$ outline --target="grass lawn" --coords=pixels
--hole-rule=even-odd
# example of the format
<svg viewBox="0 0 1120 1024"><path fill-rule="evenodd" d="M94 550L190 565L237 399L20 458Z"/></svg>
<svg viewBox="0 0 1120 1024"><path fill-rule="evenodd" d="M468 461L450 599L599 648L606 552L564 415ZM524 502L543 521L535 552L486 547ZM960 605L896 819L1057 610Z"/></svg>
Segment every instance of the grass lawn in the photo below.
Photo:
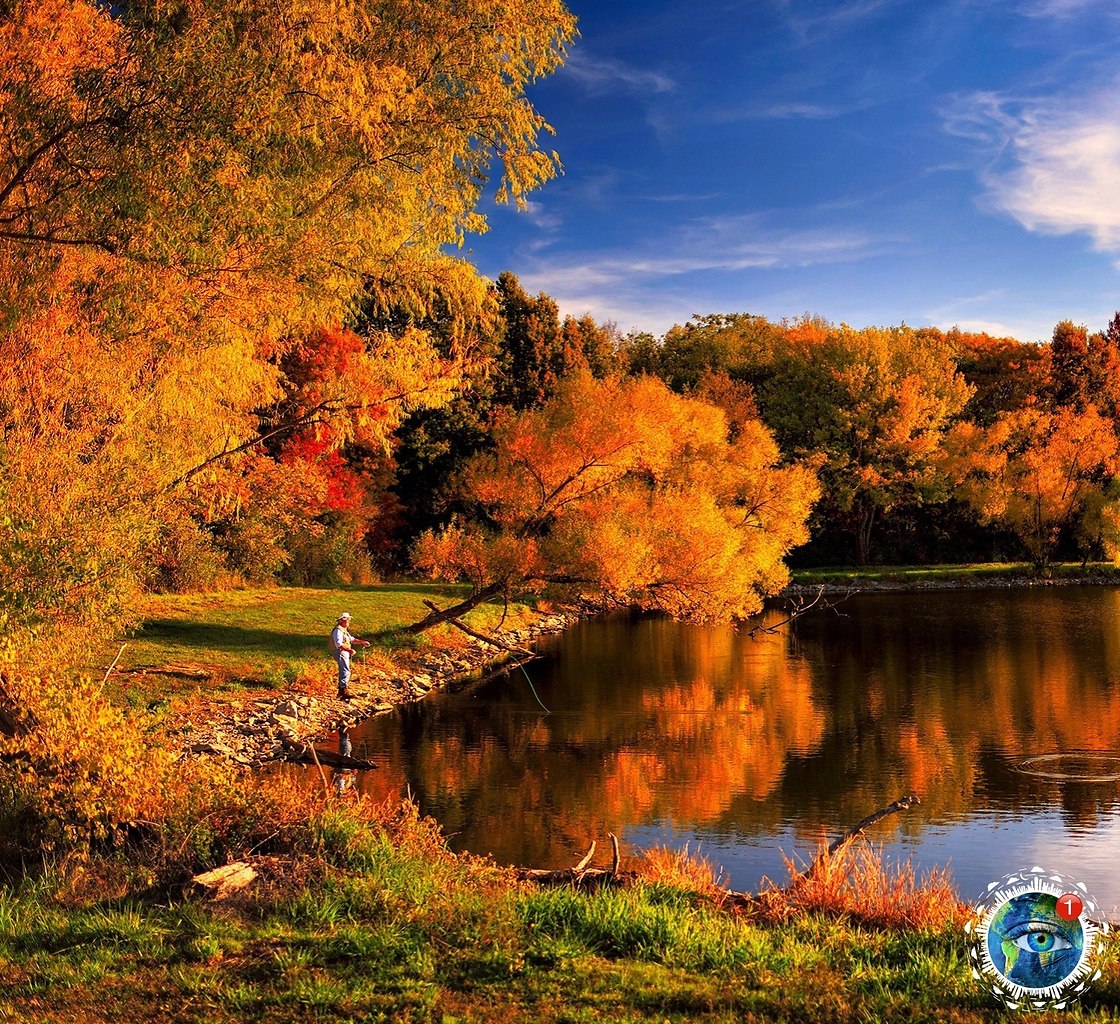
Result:
<svg viewBox="0 0 1120 1024"><path fill-rule="evenodd" d="M848 566L820 567L791 570L794 583L805 585L829 583L842 584L861 580L899 582L918 582L926 580L1010 580L1034 577L1039 575L1029 562L993 563L949 564L913 566ZM1077 563L1054 563L1049 570L1050 578L1091 578L1095 580L1112 578L1120 585L1120 567L1112 563L1090 563L1085 566Z"/></svg>
<svg viewBox="0 0 1120 1024"><path fill-rule="evenodd" d="M447 624L417 636L401 633L400 628L425 616L425 598L445 606L468 595L466 586L406 583L344 588L265 588L190 595L152 595L144 600L141 625L114 646L99 650L84 671L96 674L104 672L124 643L111 691L128 698L140 669L156 670L142 678L146 698L186 695L203 685L209 696L262 688L285 688L297 678L330 674L334 670L328 637L342 611L350 611L354 635L373 641L374 647L360 655L363 661L386 667L430 646L455 646L464 638ZM464 619L479 630L525 625L534 615L531 605L518 602L505 607L500 603L482 604Z"/></svg>

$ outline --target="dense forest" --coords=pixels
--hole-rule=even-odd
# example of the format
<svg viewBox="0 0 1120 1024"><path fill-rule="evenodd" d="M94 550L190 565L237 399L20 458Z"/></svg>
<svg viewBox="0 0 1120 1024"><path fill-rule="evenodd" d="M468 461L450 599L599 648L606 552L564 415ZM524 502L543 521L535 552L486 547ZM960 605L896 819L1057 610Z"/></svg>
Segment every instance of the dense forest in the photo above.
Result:
<svg viewBox="0 0 1120 1024"><path fill-rule="evenodd" d="M135 593L269 583L361 583L386 574L420 572L473 584L466 605L513 590L558 588L639 603L695 619L750 615L787 580L786 564L1008 560L1100 559L1120 551L1120 488L1114 483L1120 442L1120 314L1099 333L1063 321L1048 344L911 326L854 328L809 315L776 322L748 313L699 316L659 338L561 314L548 294L528 295L512 273L487 282L455 251L467 232L483 230L482 198L516 202L555 173L558 159L538 144L549 127L524 96L526 85L561 64L575 25L561 3L393 5L216 3L107 5L52 0L14 7L0 24L0 361L1 619L8 652L30 649L50 622L75 638L120 627Z"/></svg>

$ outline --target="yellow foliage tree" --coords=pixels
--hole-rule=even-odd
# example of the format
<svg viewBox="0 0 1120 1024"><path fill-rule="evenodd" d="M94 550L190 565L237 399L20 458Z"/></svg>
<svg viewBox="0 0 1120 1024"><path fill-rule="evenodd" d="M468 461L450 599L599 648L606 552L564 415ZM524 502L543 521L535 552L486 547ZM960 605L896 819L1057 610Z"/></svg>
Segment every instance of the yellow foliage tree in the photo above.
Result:
<svg viewBox="0 0 1120 1024"><path fill-rule="evenodd" d="M807 540L805 521L818 492L814 474L800 466L777 468L779 453L768 431L756 419L740 424L733 441L723 411L705 402L676 395L654 378L592 380L587 374L569 378L546 406L508 417L495 431L496 452L476 457L466 472L463 489L479 505L479 521L424 535L416 548L416 563L436 577L471 581L471 597L410 627L416 632L461 613L490 597L516 589L561 588L615 602L632 602L695 621L747 617L760 610L763 597L778 590L789 579L781 558L793 546Z"/></svg>
<svg viewBox="0 0 1120 1024"><path fill-rule="evenodd" d="M1037 568L1046 568L1063 530L1073 527L1087 510L1108 520L1113 515L1106 500L1108 479L1116 472L1120 443L1111 422L1090 406L1081 411L1068 406L1048 411L1034 406L1001 415L992 426L985 428L968 423L957 424L947 437L943 464L958 493L975 509L983 521L1005 525L1019 537Z"/></svg>
<svg viewBox="0 0 1120 1024"><path fill-rule="evenodd" d="M283 407L282 359L294 339L345 319L360 299L366 313L391 309L420 323L438 302L445 325L438 340L425 328L370 332L357 383L377 383L368 391L333 383L318 412L344 419L338 438L376 429L384 402L431 404L446 400L474 321L493 303L473 268L444 250L486 225L477 208L493 170L498 199L516 201L556 171L557 159L537 144L547 125L525 97L525 86L561 63L575 23L560 0L305 0L277 5L258 0L190 0L174 6L146 0L113 6L91 0L16 0L0 18L0 363L13 369L0 380L0 565L6 572L0 621L10 642L60 611L69 624L102 622L136 576L136 557L161 514L165 490L214 457L241 450L263 430L258 411Z"/></svg>

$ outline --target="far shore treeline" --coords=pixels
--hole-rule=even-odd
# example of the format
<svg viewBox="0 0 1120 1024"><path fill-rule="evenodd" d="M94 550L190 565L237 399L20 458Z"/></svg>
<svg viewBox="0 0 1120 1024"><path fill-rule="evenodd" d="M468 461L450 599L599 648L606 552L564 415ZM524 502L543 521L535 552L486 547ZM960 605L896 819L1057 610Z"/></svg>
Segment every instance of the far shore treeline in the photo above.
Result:
<svg viewBox="0 0 1120 1024"><path fill-rule="evenodd" d="M746 313L699 316L659 338L568 315L546 294L529 295L511 273L489 283L454 248L486 224L478 208L485 195L518 203L557 171L557 156L539 145L549 126L525 97L526 86L562 64L575 24L560 0L324 6L309 0L302 18L256 0L199 0L188 8L49 0L15 5L0 24L0 562L3 656L29 657L50 634L52 656L121 628L143 590L204 590L274 582L339 585L415 571L472 584L458 612L492 596L548 588L638 603L697 621L750 615L788 580L787 566L887 562L1101 559L1120 553L1120 314L1099 331L1062 321L1047 344L909 326L852 328L810 314L778 322Z"/></svg>

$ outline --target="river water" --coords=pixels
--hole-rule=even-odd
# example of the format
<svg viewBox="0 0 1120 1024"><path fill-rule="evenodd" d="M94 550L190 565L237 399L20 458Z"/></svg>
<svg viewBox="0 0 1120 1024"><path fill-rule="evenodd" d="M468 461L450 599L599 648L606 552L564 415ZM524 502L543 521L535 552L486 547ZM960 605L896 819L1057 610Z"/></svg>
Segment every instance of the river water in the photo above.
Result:
<svg viewBox="0 0 1120 1024"><path fill-rule="evenodd" d="M540 646L541 658L465 693L437 696L369 722L350 734L355 754L376 762L380 770L362 773L359 787L375 799L408 792L442 825L453 848L492 854L501 862L543 867L572 866L594 837L603 851L608 830L619 834L625 852L654 845L700 850L736 889L756 889L763 878L786 880L783 856L810 857L817 844L905 793L918 793L922 805L887 819L871 831L888 859L910 859L918 870L948 865L962 896L971 900L1002 875L1037 864L1082 879L1114 919L1120 904L1120 590L1088 586L856 596L762 636L729 627L693 627L655 618L587 621Z"/></svg>

